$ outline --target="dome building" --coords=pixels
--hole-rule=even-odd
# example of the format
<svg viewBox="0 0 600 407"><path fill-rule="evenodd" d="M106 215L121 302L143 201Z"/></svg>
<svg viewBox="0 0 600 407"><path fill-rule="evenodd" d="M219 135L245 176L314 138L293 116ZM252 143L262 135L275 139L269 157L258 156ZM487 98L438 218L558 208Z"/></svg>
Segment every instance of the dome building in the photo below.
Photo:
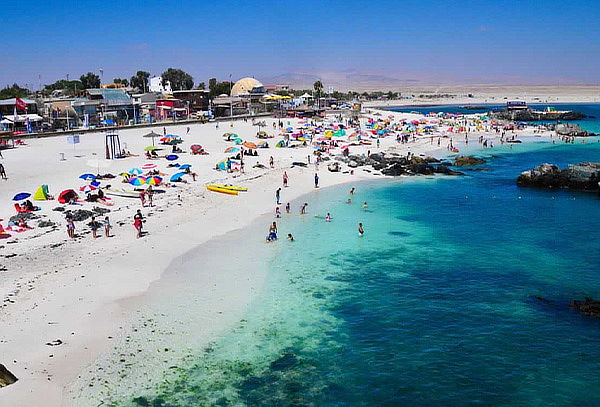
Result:
<svg viewBox="0 0 600 407"><path fill-rule="evenodd" d="M253 96L251 97L266 95L266 91L263 84L259 81L254 78L247 77L239 80L234 84L231 90L231 96Z"/></svg>

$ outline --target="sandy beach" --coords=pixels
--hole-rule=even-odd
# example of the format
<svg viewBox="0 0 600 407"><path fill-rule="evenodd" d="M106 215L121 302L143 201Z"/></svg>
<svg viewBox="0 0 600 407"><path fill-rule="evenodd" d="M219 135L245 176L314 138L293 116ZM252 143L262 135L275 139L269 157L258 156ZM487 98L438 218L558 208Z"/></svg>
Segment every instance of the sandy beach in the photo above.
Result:
<svg viewBox="0 0 600 407"><path fill-rule="evenodd" d="M63 212L52 210L61 205L54 201L33 202L42 207L43 220L54 222L56 227L38 227L37 220L29 222L33 229L0 241L0 296L2 300L0 311L2 363L20 379L3 390L0 398L4 405L18 406L41 405L52 406L73 405L77 386L85 386L90 366L112 349L124 331L140 323L139 301L157 281L165 278L167 270L175 270L185 264L186 254L231 232L241 230L275 209L275 190L281 186L284 170L289 176L289 187L282 189L282 203L288 202L314 192L315 165L291 167L294 161L306 162L313 148L272 148L280 138L268 139L271 149L258 149L259 157L247 157L245 174L220 172L214 169L215 164L227 156L223 151L232 144L222 138L224 132L236 132L246 141L257 142L257 128L249 121L238 120L232 123L220 122L218 129L214 123L166 126L166 132L180 135L184 140L182 148L188 151L190 144L201 144L210 155L181 154L180 163L190 163L198 179L168 187L156 187L166 192L155 194L153 207L142 207L138 198L112 197L113 206L108 207L113 237L93 239L86 221L76 223L77 239L67 239ZM34 192L41 184L47 184L54 195L67 188L77 189L86 183L77 176L95 170L87 165L88 160L102 157L104 150L104 133L90 133L82 136L80 145L68 145L64 136L26 140L27 145L3 152L8 181L0 181L0 217L7 221L14 213L12 197L19 192ZM196 339L198 346L208 343L239 320L246 306L261 289L264 275L239 269L217 274L207 269L201 273L207 282L197 294L202 301L198 317L207 321L203 336ZM166 173L172 173L164 159L148 162L142 151L152 140L142 137L149 129L129 129L118 132L123 148L139 156L110 161L100 172L117 174L150 162ZM375 145L351 147L351 154L385 151L441 156L447 155L446 141L439 147L426 136L406 144L399 144L394 137L383 138L379 150ZM320 188L385 177L358 167L352 176L344 163L340 172L329 172L325 161L318 170ZM248 188L248 192L232 196L207 191L204 185L211 182L230 183ZM141 209L146 219L144 237L136 240L132 223L136 209ZM380 115L412 120L421 116L381 111ZM494 141L499 133L476 133L469 135L475 144L479 135ZM267 118L267 134L279 135L272 125L275 119ZM283 119L287 126L298 127L298 119ZM84 202L80 208L90 210L96 205ZM462 150L462 137L456 137L455 146ZM270 155L274 157L274 169L267 168ZM266 169L251 167L257 161L265 165ZM531 129L516 133L531 137ZM372 111L361 118L373 117ZM118 177L112 183L121 185ZM255 238L264 242L264 235Z"/></svg>

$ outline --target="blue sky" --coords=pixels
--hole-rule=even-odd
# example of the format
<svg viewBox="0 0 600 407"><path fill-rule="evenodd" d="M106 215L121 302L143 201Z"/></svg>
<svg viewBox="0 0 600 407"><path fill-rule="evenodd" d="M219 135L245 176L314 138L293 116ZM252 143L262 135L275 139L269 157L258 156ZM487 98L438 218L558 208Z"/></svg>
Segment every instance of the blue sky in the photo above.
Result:
<svg viewBox="0 0 600 407"><path fill-rule="evenodd" d="M222 79L251 76L268 78L279 74L298 73L316 74L339 72L382 75L403 80L418 80L422 83L563 83L600 83L600 0L576 1L512 1L350 1L131 1L121 0L39 1L4 1L0 29L0 86L16 82L37 89L39 74L43 85L64 77L77 78L82 72L104 70L104 83L115 77L129 77L139 68L158 75L168 67L181 68L193 75L196 82L205 81L212 75Z"/></svg>

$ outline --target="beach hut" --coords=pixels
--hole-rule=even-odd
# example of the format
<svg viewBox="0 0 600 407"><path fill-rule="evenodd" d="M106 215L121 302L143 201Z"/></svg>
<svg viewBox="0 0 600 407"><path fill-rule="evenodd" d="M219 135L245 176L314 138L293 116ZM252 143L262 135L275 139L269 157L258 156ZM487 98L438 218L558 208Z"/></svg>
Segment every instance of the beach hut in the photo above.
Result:
<svg viewBox="0 0 600 407"><path fill-rule="evenodd" d="M48 186L47 185L43 185L38 188L34 194L33 199L36 200L40 201L44 200L48 200L49 198Z"/></svg>

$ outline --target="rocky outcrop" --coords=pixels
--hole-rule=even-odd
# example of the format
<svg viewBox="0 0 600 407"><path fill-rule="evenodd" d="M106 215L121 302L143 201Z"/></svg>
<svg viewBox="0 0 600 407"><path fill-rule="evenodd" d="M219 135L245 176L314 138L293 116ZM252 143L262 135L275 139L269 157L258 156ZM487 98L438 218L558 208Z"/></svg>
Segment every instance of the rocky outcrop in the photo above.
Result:
<svg viewBox="0 0 600 407"><path fill-rule="evenodd" d="M595 136L595 134L584 130L579 126L574 124L557 124L554 128L557 134L561 136L576 137L584 137Z"/></svg>
<svg viewBox="0 0 600 407"><path fill-rule="evenodd" d="M464 166L473 166L483 164L486 162L484 159L478 158L471 156L459 156L455 158L453 166L457 166L461 167Z"/></svg>
<svg viewBox="0 0 600 407"><path fill-rule="evenodd" d="M14 383L18 380L17 377L12 374L4 365L0 364L0 388L5 387Z"/></svg>
<svg viewBox="0 0 600 407"><path fill-rule="evenodd" d="M375 170L389 176L410 175L431 175L435 174L454 175L463 175L463 173L450 169L446 163L441 163L438 159L431 157L422 157L414 156L408 157L395 154L375 153L368 157L353 155L347 156L339 155L334 158L336 162L344 162L351 168L370 166ZM336 172L336 167L332 166L335 162L328 165L329 171Z"/></svg>
<svg viewBox="0 0 600 407"><path fill-rule="evenodd" d="M330 172L339 172L340 170L340 166L339 162L330 162L327 167Z"/></svg>
<svg viewBox="0 0 600 407"><path fill-rule="evenodd" d="M546 120L550 121L563 120L579 120L587 117L585 114L573 111L552 111L548 112L544 111L536 111L529 109L522 110L506 110L498 112L491 112L491 118L498 120L523 121L542 121Z"/></svg>
<svg viewBox="0 0 600 407"><path fill-rule="evenodd" d="M517 183L519 186L552 188L568 188L572 189L594 191L599 189L598 183L600 180L600 163L584 162L577 165L569 165L567 169L561 169L557 166L553 164L543 164L531 170L525 171L518 176Z"/></svg>
<svg viewBox="0 0 600 407"><path fill-rule="evenodd" d="M573 309L584 315L593 317L600 318L600 301L591 299L592 298L587 298L583 301L573 300L570 305Z"/></svg>

